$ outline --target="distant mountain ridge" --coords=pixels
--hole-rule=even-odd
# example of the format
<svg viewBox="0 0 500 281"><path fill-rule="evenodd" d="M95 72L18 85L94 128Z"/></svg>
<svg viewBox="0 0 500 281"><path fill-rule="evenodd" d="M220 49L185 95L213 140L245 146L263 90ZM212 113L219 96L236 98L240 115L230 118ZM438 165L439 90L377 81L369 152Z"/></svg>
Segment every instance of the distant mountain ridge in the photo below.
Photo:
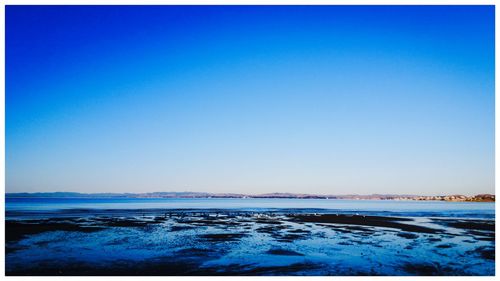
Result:
<svg viewBox="0 0 500 281"><path fill-rule="evenodd" d="M47 192L25 193L6 193L6 198L284 198L307 199L340 199L363 200L397 200L436 201L462 201L485 202L495 202L495 195L489 194L480 194L472 196L458 195L447 195L431 196L409 195L381 194L363 195L351 194L353 195L324 195L306 194L284 193L269 193L253 195L232 193L218 193L196 192L161 192L139 193L89 193L67 192Z"/></svg>

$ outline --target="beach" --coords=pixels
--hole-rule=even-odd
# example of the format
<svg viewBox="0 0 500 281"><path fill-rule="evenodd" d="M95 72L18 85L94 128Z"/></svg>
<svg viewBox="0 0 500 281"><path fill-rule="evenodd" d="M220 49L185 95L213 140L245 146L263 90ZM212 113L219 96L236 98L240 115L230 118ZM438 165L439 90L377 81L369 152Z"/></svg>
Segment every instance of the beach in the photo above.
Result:
<svg viewBox="0 0 500 281"><path fill-rule="evenodd" d="M25 217L8 216L6 222L6 275L189 275L200 276L223 275L297 275L317 276L332 275L338 276L365 275L480 275L494 275L495 250L494 217L473 218L432 216L416 216L372 215L367 211L360 214L307 209L250 211L238 209L151 209L147 210L111 210L94 213L88 211L83 215L66 211L59 216Z"/></svg>

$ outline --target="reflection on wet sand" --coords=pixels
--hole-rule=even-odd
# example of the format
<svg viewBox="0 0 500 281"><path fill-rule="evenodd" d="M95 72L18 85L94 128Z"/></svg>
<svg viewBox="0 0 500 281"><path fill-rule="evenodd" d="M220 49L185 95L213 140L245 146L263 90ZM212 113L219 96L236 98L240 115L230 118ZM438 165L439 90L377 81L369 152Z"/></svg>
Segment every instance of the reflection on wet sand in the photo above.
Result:
<svg viewBox="0 0 500 281"><path fill-rule="evenodd" d="M126 215L100 215L80 217L60 217L29 219L7 219L6 224L6 275L494 275L494 219L482 219L403 217L360 215L328 213L292 213L287 211L265 212L230 211L170 211L145 214L131 211Z"/></svg>

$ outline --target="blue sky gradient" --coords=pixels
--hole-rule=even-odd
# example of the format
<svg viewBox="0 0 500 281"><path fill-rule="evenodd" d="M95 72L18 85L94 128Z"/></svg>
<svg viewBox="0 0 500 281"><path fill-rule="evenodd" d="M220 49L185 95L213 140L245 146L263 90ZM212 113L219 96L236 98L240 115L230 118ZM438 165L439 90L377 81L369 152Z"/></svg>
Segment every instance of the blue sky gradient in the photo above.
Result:
<svg viewBox="0 0 500 281"><path fill-rule="evenodd" d="M64 191L99 192L198 191L251 193L284 192L329 194L376 193L420 194L463 194L494 193L494 6L39 6L6 6L6 192Z"/></svg>

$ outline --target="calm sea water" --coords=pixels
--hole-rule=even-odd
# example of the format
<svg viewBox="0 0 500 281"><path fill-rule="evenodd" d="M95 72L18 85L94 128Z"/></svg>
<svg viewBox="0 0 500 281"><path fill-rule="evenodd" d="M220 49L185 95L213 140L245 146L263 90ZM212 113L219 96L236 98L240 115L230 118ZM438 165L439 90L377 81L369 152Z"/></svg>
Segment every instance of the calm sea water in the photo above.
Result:
<svg viewBox="0 0 500 281"><path fill-rule="evenodd" d="M258 211L290 209L297 211L315 209L320 212L357 213L364 213L390 215L419 216L462 217L487 218L493 218L495 214L495 203L422 201L341 200L327 199L236 199L202 198L198 199L116 198L6 198L6 211L7 217L41 213L60 213L80 211L87 212L109 210L157 210L180 209L222 209L253 210Z"/></svg>

